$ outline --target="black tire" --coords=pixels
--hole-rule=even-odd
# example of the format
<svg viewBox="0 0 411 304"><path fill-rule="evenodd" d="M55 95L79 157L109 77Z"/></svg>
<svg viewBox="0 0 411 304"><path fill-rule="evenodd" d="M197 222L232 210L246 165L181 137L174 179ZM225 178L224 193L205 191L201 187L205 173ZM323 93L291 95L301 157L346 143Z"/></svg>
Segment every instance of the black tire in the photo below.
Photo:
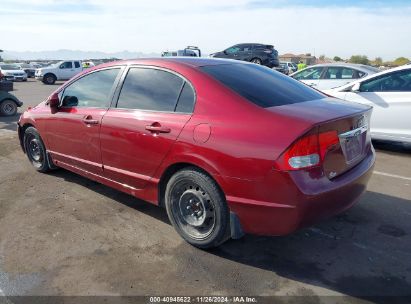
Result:
<svg viewBox="0 0 411 304"><path fill-rule="evenodd" d="M260 65L262 65L262 60L258 58L254 58L250 61L253 63Z"/></svg>
<svg viewBox="0 0 411 304"><path fill-rule="evenodd" d="M165 194L165 203L168 216L172 224L181 237L194 246L204 249L215 247L221 244L229 238L229 212L224 195L214 180L202 171L194 167L187 167L174 174L167 183Z"/></svg>
<svg viewBox="0 0 411 304"><path fill-rule="evenodd" d="M49 85L53 85L56 81L57 80L55 75L50 73L45 75L44 75L43 79L43 83Z"/></svg>
<svg viewBox="0 0 411 304"><path fill-rule="evenodd" d="M12 116L16 115L17 111L17 105L13 100L9 99L6 99L0 102L0 114L6 116Z"/></svg>
<svg viewBox="0 0 411 304"><path fill-rule="evenodd" d="M51 169L44 144L36 128L32 127L28 127L25 131L23 141L26 154L29 160L37 171L45 173L51 170Z"/></svg>

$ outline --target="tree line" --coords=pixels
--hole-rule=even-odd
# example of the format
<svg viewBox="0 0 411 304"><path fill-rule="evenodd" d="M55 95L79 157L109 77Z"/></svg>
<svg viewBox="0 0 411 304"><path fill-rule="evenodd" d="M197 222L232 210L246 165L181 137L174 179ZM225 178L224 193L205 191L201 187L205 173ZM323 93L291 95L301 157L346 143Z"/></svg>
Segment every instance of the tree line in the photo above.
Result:
<svg viewBox="0 0 411 304"><path fill-rule="evenodd" d="M380 57L376 57L374 60L370 60L367 56L363 55L353 55L348 59L342 59L341 57L337 56L334 57L333 60L339 62L337 61L342 61L352 63L369 65L376 66L400 66L411 62L411 60L405 57L399 57L397 58L393 61L382 61L384 60Z"/></svg>

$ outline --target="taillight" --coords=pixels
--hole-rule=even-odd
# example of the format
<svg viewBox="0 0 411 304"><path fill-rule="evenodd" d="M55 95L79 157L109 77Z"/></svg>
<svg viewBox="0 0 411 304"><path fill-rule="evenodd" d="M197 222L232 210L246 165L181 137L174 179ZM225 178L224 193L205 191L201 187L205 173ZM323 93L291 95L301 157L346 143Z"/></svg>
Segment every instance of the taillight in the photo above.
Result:
<svg viewBox="0 0 411 304"><path fill-rule="evenodd" d="M327 152L339 142L337 131L328 131L328 132L312 134L307 135L300 138L293 143L290 148L285 151L275 163L275 167L280 170L296 170L318 166L321 164L324 159Z"/></svg>

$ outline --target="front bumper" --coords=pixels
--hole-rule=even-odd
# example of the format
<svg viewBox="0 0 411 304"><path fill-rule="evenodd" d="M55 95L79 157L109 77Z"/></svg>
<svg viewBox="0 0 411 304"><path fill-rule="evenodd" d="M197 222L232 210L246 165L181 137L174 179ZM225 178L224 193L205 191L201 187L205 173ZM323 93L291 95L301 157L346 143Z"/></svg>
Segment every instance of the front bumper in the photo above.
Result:
<svg viewBox="0 0 411 304"><path fill-rule="evenodd" d="M38 80L43 81L43 75L35 75L35 79Z"/></svg>
<svg viewBox="0 0 411 304"><path fill-rule="evenodd" d="M317 172L313 171L301 171L287 172L273 171L265 180L256 184L244 183L235 187L243 187L245 193L251 193L266 200L256 200L234 196L227 196L227 202L231 211L238 216L243 232L260 235L285 235L305 226L310 225L322 219L338 214L351 207L365 191L373 170L375 159L374 149L370 149L369 153L363 161L349 171L331 180L324 176L321 168L317 168Z"/></svg>
<svg viewBox="0 0 411 304"><path fill-rule="evenodd" d="M23 75L22 76L18 75L20 76L12 75L5 75L4 78L5 80L12 81L23 81L27 80L27 76Z"/></svg>

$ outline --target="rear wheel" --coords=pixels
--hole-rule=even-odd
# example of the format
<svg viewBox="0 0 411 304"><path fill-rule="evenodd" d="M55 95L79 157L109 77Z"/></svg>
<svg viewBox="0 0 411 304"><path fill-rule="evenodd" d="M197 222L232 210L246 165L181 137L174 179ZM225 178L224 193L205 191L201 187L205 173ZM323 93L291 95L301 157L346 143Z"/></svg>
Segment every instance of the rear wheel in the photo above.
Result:
<svg viewBox="0 0 411 304"><path fill-rule="evenodd" d="M32 127L28 127L25 131L24 136L24 146L27 156L29 160L37 171L42 172L46 172L51 170L48 160L45 146L36 128Z"/></svg>
<svg viewBox="0 0 411 304"><path fill-rule="evenodd" d="M189 167L178 172L170 178L165 191L165 202L168 216L176 231L189 243L200 248L210 248L218 246L228 238L229 226L229 211L223 194L213 179L203 172L194 167Z"/></svg>
<svg viewBox="0 0 411 304"><path fill-rule="evenodd" d="M16 114L17 112L17 105L13 100L9 99L4 99L0 104L0 114L4 115L5 116L12 116Z"/></svg>

